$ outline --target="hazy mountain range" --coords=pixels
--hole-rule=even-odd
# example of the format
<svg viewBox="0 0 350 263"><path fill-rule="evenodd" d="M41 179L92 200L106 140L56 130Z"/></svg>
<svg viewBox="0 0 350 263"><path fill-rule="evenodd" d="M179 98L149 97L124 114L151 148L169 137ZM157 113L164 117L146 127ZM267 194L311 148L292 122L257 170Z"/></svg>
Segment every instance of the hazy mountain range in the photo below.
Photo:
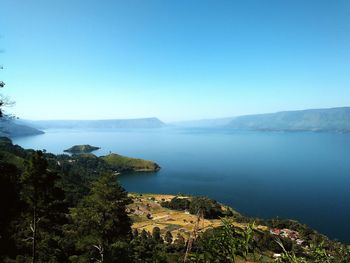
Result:
<svg viewBox="0 0 350 263"><path fill-rule="evenodd" d="M235 118L228 124L228 127L243 130L254 130L277 131L327 131L350 132L350 107L339 107L341 108L319 109L315 109L295 111L286 111L274 113L242 116Z"/></svg>
<svg viewBox="0 0 350 263"><path fill-rule="evenodd" d="M228 117L226 118L205 119L188 121L184 121L174 122L170 124L172 125L182 127L196 127L201 128L201 127L205 128L214 127L222 127L227 125L236 117Z"/></svg>
<svg viewBox="0 0 350 263"><path fill-rule="evenodd" d="M123 119L101 120L48 120L42 121L20 120L0 120L0 136L11 137L24 136L40 134L45 133L41 130L52 129L103 129L126 128L134 129L139 128L160 128L166 126L163 122L156 118L142 118L138 119Z"/></svg>
<svg viewBox="0 0 350 263"><path fill-rule="evenodd" d="M228 128L240 130L279 131L322 131L345 132L350 132L350 107L338 107L340 108L316 109L293 111L286 111L266 114L248 115L229 118L207 119L172 123L166 124L157 118L123 119L101 120L56 120L40 121L18 120L4 120L0 121L0 136L5 136L10 137L32 135L44 133L40 130L53 129L108 129L125 128L129 129L144 128L160 128L169 126L173 126L189 128L191 127L206 128Z"/></svg>
<svg viewBox="0 0 350 263"><path fill-rule="evenodd" d="M4 120L0 120L0 137L9 137L26 136L30 135L43 134L44 132L32 127L18 123L14 120L6 120L2 119Z"/></svg>
<svg viewBox="0 0 350 263"><path fill-rule="evenodd" d="M137 119L121 119L99 120L53 120L31 121L24 121L26 124L39 129L49 129L53 128L62 129L68 129L75 128L79 129L84 128L92 128L90 129L99 128L103 129L116 128L159 128L165 126L165 124L157 118L141 118Z"/></svg>

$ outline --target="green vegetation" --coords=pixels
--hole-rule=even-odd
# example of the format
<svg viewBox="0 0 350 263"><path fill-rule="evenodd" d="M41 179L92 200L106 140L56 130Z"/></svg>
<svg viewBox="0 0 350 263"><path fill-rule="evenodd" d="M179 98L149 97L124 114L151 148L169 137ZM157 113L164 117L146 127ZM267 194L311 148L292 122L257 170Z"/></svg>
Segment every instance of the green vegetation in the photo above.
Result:
<svg viewBox="0 0 350 263"><path fill-rule="evenodd" d="M4 107L8 106L8 101L0 92L0 118L3 118L4 116ZM1 79L0 81L0 89L3 88L4 88L5 84ZM0 69L3 69L2 65L1 67L0 65Z"/></svg>
<svg viewBox="0 0 350 263"><path fill-rule="evenodd" d="M161 203L162 206L170 209L177 210L188 210L190 206L190 199L188 198L174 197L169 201L165 201Z"/></svg>
<svg viewBox="0 0 350 263"><path fill-rule="evenodd" d="M168 208L176 210L188 210L192 214L196 215L200 209L203 212L204 218L211 219L215 219L226 216L232 216L234 212L230 209L226 208L224 209L222 205L215 201L206 197L193 197L189 198L175 197L169 201L165 201L161 203L162 206Z"/></svg>
<svg viewBox="0 0 350 263"><path fill-rule="evenodd" d="M146 172L150 172L157 171L161 168L160 167L159 165L151 161L146 160L127 157L121 155L115 154L111 154L101 157L107 164L110 168L114 170L120 172L127 171Z"/></svg>
<svg viewBox="0 0 350 263"><path fill-rule="evenodd" d="M32 154L25 171L20 178L21 186L21 200L25 203L25 208L20 215L22 219L20 223L21 229L17 234L23 241L22 245L27 248L31 248L31 254L32 262L37 262L39 258L44 262L59 262L63 257L56 251L60 249L59 239L63 238L63 230L61 225L67 223L66 216L68 209L64 202L64 190L56 184L60 178L57 172L48 169L48 164L42 151L37 151Z"/></svg>
<svg viewBox="0 0 350 263"><path fill-rule="evenodd" d="M96 150L98 150L101 148L89 145L75 145L68 149L64 150L64 152L72 153L73 154L77 154L90 153Z"/></svg>
<svg viewBox="0 0 350 263"><path fill-rule="evenodd" d="M71 245L77 253L69 257L72 262L88 262L92 258L99 262L113 262L114 258L123 259L127 259L127 249L122 249L127 247L131 237L131 221L124 209L131 201L124 189L118 184L115 176L107 173L100 176L92 185L90 193L82 199L76 208L71 208L70 215L72 220L72 224L67 226L67 231L71 237Z"/></svg>

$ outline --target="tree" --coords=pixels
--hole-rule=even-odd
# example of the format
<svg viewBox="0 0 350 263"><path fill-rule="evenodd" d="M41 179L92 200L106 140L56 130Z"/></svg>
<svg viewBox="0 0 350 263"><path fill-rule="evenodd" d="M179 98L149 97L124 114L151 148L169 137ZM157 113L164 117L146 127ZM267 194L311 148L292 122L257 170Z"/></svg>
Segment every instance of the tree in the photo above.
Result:
<svg viewBox="0 0 350 263"><path fill-rule="evenodd" d="M0 117L2 117L2 113L1 106L3 106L3 103L1 99L0 101ZM5 84L4 82L0 80L0 88L2 88L6 85ZM1 71L3 68L3 66L0 66Z"/></svg>
<svg viewBox="0 0 350 263"><path fill-rule="evenodd" d="M95 258L95 262L114 262L118 260L123 261L127 255L123 254L118 254L115 248L124 242L129 242L131 238L131 221L126 212L126 206L131 203L131 199L127 195L125 191L116 180L116 176L110 173L106 173L101 175L99 179L92 184L91 193L82 199L77 208L71 209L71 215L73 222L73 232L76 237L76 248L79 252L77 256L83 259Z"/></svg>
<svg viewBox="0 0 350 263"><path fill-rule="evenodd" d="M190 200L187 198L183 198L175 197L168 201L163 202L160 204L164 207L176 210L185 210L189 209L190 205Z"/></svg>
<svg viewBox="0 0 350 263"><path fill-rule="evenodd" d="M258 262L255 257L254 234L253 229L255 225L249 225L243 229L238 228L234 226L231 221L224 219L222 220L223 226L219 228L210 229L203 234L199 240L199 244L197 244L197 256L202 253L204 257L204 262L225 262L229 263L236 262L237 257L242 257L246 261L250 258L254 258L254 262Z"/></svg>
<svg viewBox="0 0 350 263"><path fill-rule="evenodd" d="M21 203L19 199L19 175L20 173L16 166L13 165L0 160L0 222L0 261L3 262L5 256L15 256L15 244L11 238L11 234L13 231L11 224L19 215L22 207ZM0 159L3 157L0 155Z"/></svg>
<svg viewBox="0 0 350 263"><path fill-rule="evenodd" d="M13 104L13 102L11 102L8 98L4 96L0 93L0 118L3 118L5 116L4 113L3 108L7 106L9 106ZM4 88L5 84L4 82L0 80L0 88ZM0 69L3 69L2 65L1 67L0 65Z"/></svg>
<svg viewBox="0 0 350 263"><path fill-rule="evenodd" d="M173 238L173 237L170 231L167 231L165 236L165 240L168 244L172 244Z"/></svg>
<svg viewBox="0 0 350 263"><path fill-rule="evenodd" d="M2 107L3 107L5 103L3 99L3 97L0 93L0 118L3 117L3 111ZM2 81L0 81L0 88L3 88L5 85L6 84ZM0 69L3 69L2 65Z"/></svg>
<svg viewBox="0 0 350 263"><path fill-rule="evenodd" d="M146 230L144 228L141 232L141 236L140 234L141 239L146 240L148 238L148 234Z"/></svg>
<svg viewBox="0 0 350 263"><path fill-rule="evenodd" d="M139 237L139 233L137 229L134 229L132 233L133 239L135 239Z"/></svg>
<svg viewBox="0 0 350 263"><path fill-rule="evenodd" d="M212 200L206 197L193 197L190 204L189 209L190 213L192 214L196 214L199 212L198 211L202 210L204 214L204 218L214 219L217 218L224 216L224 214L222 210L221 205L214 200Z"/></svg>
<svg viewBox="0 0 350 263"><path fill-rule="evenodd" d="M56 185L60 177L55 173L48 170L48 164L42 151L36 151L32 156L26 171L22 177L22 186L23 184L22 197L28 207L24 214L24 221L27 225L27 229L31 234L26 240L31 242L31 252L32 262L54 262L59 260L59 252L58 237L62 235L61 227L66 221L65 216L67 209L64 203L64 191ZM30 219L28 224L26 219Z"/></svg>
<svg viewBox="0 0 350 263"><path fill-rule="evenodd" d="M160 228L158 227L154 227L152 231L152 237L155 241L159 242L163 241L162 240L160 233Z"/></svg>
<svg viewBox="0 0 350 263"><path fill-rule="evenodd" d="M30 226L32 233L32 237L30 238L32 243L32 261L33 263L37 261L37 254L36 250L37 240L37 225L40 220L40 215L39 208L44 199L40 190L43 190L43 181L41 177L47 172L47 165L44 160L41 152L36 152L32 158L27 171L23 177L23 182L26 186L24 196L32 211L32 218Z"/></svg>
<svg viewBox="0 0 350 263"><path fill-rule="evenodd" d="M180 247L184 247L185 245L185 241L184 237L180 234L178 233L175 242L174 240L174 244L175 244Z"/></svg>

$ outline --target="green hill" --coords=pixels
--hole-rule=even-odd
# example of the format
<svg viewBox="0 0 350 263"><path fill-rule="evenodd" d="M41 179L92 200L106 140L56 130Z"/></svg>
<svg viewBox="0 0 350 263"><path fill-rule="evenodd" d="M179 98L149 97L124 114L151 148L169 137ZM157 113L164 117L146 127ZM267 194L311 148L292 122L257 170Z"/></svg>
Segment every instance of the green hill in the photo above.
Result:
<svg viewBox="0 0 350 263"><path fill-rule="evenodd" d="M113 153L108 155L100 157L109 165L109 167L118 171L129 171L146 172L150 172L157 171L161 168L160 167L159 165L151 161L141 159L137 159L123 156L122 155L114 154Z"/></svg>

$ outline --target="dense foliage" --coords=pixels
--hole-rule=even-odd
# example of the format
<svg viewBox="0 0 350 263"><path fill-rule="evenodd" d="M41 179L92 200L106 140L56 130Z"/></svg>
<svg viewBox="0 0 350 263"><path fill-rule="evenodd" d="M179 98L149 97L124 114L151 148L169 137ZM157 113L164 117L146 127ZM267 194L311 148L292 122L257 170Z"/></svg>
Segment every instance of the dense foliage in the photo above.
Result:
<svg viewBox="0 0 350 263"><path fill-rule="evenodd" d="M76 255L70 256L71 261L76 262L89 262L89 258L94 258L102 262L112 262L116 258L127 258L126 251L122 248L126 247L131 237L131 221L125 211L126 207L131 201L124 189L120 187L114 175L106 173L101 175L92 185L90 193L81 200L76 208L71 208L70 215L72 224L67 226L67 233L71 238L72 245L77 253Z"/></svg>
<svg viewBox="0 0 350 263"><path fill-rule="evenodd" d="M170 209L182 211L183 210L188 210L190 206L190 200L187 198L175 197L169 201L165 201L161 203L162 206Z"/></svg>
<svg viewBox="0 0 350 263"><path fill-rule="evenodd" d="M225 216L232 216L233 212L228 208L224 209L221 204L220 204L214 200L210 199L206 197L195 197L189 198L179 197L175 197L169 201L165 201L160 204L164 207L176 210L188 210L192 214L197 215L199 211L203 212L204 218L212 219L219 218Z"/></svg>
<svg viewBox="0 0 350 263"><path fill-rule="evenodd" d="M1 209L0 224L1 228L0 243L0 262L31 262L89 262L92 255L98 258L100 251L96 254L96 247L100 247L104 252L105 258L104 262L109 262L111 251L110 247L115 246L119 242L125 242L129 244L131 237L131 222L125 210L127 205L131 202L123 188L118 184L114 175L110 173L100 175L94 172L86 172L99 163L83 158L79 160L85 160L75 166L57 165L67 157L57 156L40 151L25 150L18 146L13 145L8 138L0 138L0 177Z"/></svg>

